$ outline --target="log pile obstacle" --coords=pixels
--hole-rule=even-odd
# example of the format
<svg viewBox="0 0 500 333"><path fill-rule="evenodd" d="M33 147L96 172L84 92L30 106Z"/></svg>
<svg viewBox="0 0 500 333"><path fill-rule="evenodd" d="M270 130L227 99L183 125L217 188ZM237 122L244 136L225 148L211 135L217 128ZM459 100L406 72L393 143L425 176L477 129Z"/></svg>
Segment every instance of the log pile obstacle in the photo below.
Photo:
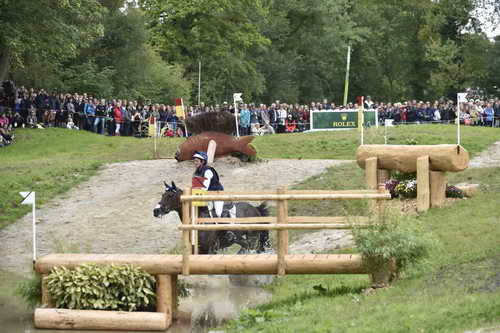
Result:
<svg viewBox="0 0 500 333"><path fill-rule="evenodd" d="M457 172L465 170L469 163L469 153L461 145L360 145L357 150L357 164L365 170L366 181L369 189L378 189L380 185L389 179L392 171L413 172L417 172L417 211L422 212L426 211L431 207L441 207L445 201L445 196L447 181L446 172Z"/></svg>
<svg viewBox="0 0 500 333"><path fill-rule="evenodd" d="M340 191L289 191L285 188L281 188L276 191L266 191L241 193L233 192L213 192L203 195L191 195L191 189L187 187L181 197L182 207L182 225L178 228L183 232L183 255L96 254L50 254L39 259L35 266L36 271L42 275L42 299L43 307L35 310L34 321L36 328L57 329L130 330L166 330L176 317L177 293L177 275L199 274L204 275L223 274L370 274L375 277L366 267L361 256L357 254L288 254L288 230L297 229L349 229L354 224L362 226L368 222L368 217L312 217L288 216L288 200L310 200L371 199L377 202L373 207L377 213L383 210L383 201L391 198L389 193L380 187L376 190ZM94 263L100 265L109 265L132 264L155 276L157 283L157 312L130 312L54 309L46 284L47 277L53 268L61 266L71 269L86 263ZM223 255L193 255L192 241L196 241L197 237L190 237L191 230L238 230L276 230L278 234L278 245L277 254ZM241 218L202 219L193 214L192 202L214 200L237 201L247 201L276 200L278 204L277 216Z"/></svg>

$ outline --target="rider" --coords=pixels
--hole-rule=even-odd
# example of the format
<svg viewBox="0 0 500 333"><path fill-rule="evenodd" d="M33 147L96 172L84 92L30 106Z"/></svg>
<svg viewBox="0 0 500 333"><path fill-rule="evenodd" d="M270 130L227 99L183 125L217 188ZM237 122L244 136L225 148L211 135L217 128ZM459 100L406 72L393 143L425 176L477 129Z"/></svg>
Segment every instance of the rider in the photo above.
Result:
<svg viewBox="0 0 500 333"><path fill-rule="evenodd" d="M208 157L205 152L196 152L193 156L194 161L196 168L192 178L192 183L193 187L202 188L208 191L222 191L224 190L223 186L220 182L219 176L217 172L214 168L207 165ZM224 201L214 201L212 202L208 202L208 209L211 216L212 213L213 208L217 217L221 217L223 212Z"/></svg>

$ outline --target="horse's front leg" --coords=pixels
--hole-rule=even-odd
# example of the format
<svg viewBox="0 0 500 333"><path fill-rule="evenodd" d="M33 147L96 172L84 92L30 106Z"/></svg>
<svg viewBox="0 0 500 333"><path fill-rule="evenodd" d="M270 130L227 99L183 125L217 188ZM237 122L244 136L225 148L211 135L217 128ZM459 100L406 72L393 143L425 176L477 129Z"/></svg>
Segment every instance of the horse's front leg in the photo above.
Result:
<svg viewBox="0 0 500 333"><path fill-rule="evenodd" d="M245 232L237 231L232 231L232 232L235 236L234 243L240 245L240 249L238 252L238 254L248 253L250 249L250 245L247 239Z"/></svg>

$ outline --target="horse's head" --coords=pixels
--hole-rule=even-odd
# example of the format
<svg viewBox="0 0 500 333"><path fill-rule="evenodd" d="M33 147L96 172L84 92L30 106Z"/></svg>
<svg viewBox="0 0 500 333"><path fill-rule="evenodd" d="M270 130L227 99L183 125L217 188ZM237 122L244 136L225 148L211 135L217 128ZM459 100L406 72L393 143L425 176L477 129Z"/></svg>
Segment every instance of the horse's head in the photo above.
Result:
<svg viewBox="0 0 500 333"><path fill-rule="evenodd" d="M180 197L182 193L182 190L176 187L174 181L170 187L165 181L164 183L166 188L158 205L154 209L152 214L156 217L160 217L167 214L171 211L176 211L180 214L181 203L180 202Z"/></svg>

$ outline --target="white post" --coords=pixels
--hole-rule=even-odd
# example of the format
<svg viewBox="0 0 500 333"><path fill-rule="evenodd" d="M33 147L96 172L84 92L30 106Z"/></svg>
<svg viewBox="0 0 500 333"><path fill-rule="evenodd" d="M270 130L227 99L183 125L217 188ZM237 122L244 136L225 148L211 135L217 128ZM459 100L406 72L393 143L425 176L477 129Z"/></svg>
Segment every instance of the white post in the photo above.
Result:
<svg viewBox="0 0 500 333"><path fill-rule="evenodd" d="M23 202L22 200L21 204L26 205L32 204L32 226L33 238L32 242L33 246L33 265L35 264L36 260L36 213L35 196L35 192L30 191L32 192L19 192L19 193L23 198Z"/></svg>
<svg viewBox="0 0 500 333"><path fill-rule="evenodd" d="M33 192L33 197L32 210L33 222L32 220L33 226L33 264L37 263L36 262L36 213L35 196L35 192Z"/></svg>
<svg viewBox="0 0 500 333"><path fill-rule="evenodd" d="M460 99L457 95L457 145L460 145Z"/></svg>
<svg viewBox="0 0 500 333"><path fill-rule="evenodd" d="M467 93L458 93L457 96L457 145L460 145L461 138L460 127L460 115L461 113L460 108L460 104L461 102L465 102L468 100L466 99Z"/></svg>
<svg viewBox="0 0 500 333"><path fill-rule="evenodd" d="M238 120L239 114L237 106L237 102L241 102L243 101L241 97L242 93L234 93L233 96L234 111L236 126L236 131L238 139L239 137L239 129Z"/></svg>
<svg viewBox="0 0 500 333"><path fill-rule="evenodd" d="M156 140L158 127L158 123L155 118L155 130L153 134L154 148L154 157L152 158L156 158L157 154L157 147Z"/></svg>
<svg viewBox="0 0 500 333"><path fill-rule="evenodd" d="M239 115L237 107L237 103L235 101L234 104L234 111L236 126L236 131L238 139L240 137L239 132L239 124L238 119Z"/></svg>
<svg viewBox="0 0 500 333"><path fill-rule="evenodd" d="M384 127L384 144L387 145L387 125L385 122Z"/></svg>

